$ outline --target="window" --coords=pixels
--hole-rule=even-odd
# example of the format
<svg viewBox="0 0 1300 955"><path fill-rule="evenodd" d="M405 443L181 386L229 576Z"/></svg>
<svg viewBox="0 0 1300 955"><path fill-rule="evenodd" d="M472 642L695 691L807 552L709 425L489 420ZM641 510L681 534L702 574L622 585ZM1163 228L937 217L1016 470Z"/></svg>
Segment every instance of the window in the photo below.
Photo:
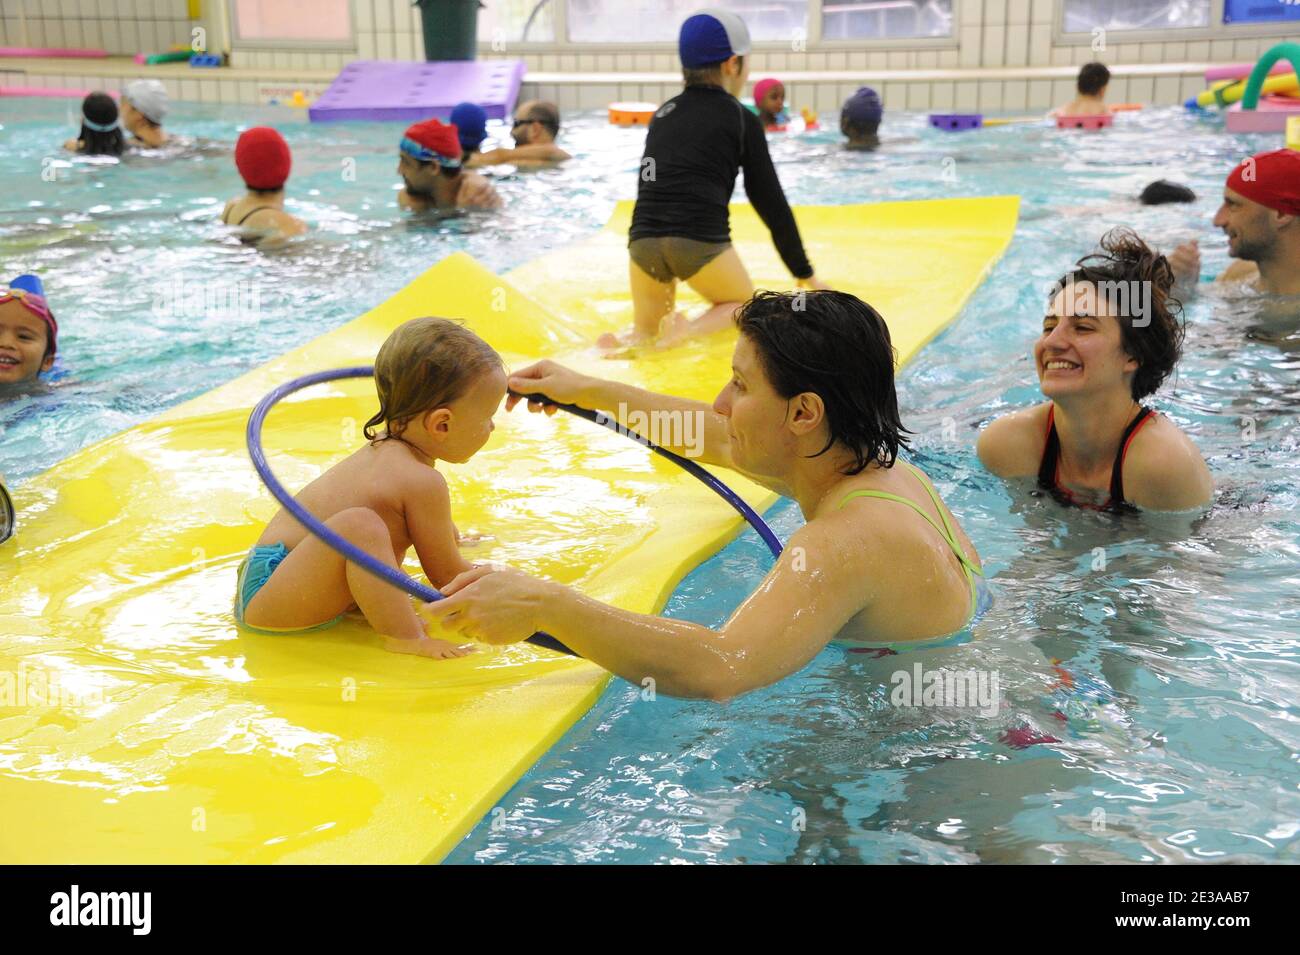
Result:
<svg viewBox="0 0 1300 955"><path fill-rule="evenodd" d="M1092 33L1095 29L1114 30L1161 30L1175 28L1205 27L1209 25L1211 0L1062 0L1064 12L1064 33Z"/></svg>
<svg viewBox="0 0 1300 955"><path fill-rule="evenodd" d="M1225 0L1223 19L1225 23L1250 23L1300 20L1300 4L1293 0Z"/></svg>
<svg viewBox="0 0 1300 955"><path fill-rule="evenodd" d="M805 35L808 0L659 0L567 0L567 27L569 40L576 42L608 43L613 42L667 42L676 40L681 23L689 15L706 6L713 6L733 11L744 19L753 40L789 42Z"/></svg>
<svg viewBox="0 0 1300 955"><path fill-rule="evenodd" d="M353 37L349 0L322 0L314 5L311 17L303 16L299 4L291 0L235 0L233 22L236 41L259 43L288 41L300 45L321 45L326 46L351 45Z"/></svg>
<svg viewBox="0 0 1300 955"><path fill-rule="evenodd" d="M823 17L822 35L825 40L935 37L947 37L952 35L952 0L822 0Z"/></svg>
<svg viewBox="0 0 1300 955"><path fill-rule="evenodd" d="M525 42L552 42L556 40L555 17L555 6L564 0L487 0L478 13L477 38L480 44L502 49L510 44Z"/></svg>

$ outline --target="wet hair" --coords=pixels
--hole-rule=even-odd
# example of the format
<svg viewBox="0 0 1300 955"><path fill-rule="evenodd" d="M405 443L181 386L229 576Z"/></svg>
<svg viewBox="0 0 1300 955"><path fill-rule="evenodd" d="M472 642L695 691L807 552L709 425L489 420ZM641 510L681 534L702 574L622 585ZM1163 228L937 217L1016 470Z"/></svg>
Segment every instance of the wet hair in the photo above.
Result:
<svg viewBox="0 0 1300 955"><path fill-rule="evenodd" d="M1165 180L1158 180L1147 185L1142 191L1139 197L1140 202L1145 205L1156 205L1172 203L1190 203L1196 200L1195 193L1186 186Z"/></svg>
<svg viewBox="0 0 1300 955"><path fill-rule="evenodd" d="M1083 283L1123 283L1130 293L1123 296L1126 305L1131 305L1135 283L1145 283L1150 290L1146 314L1138 314L1130 307L1112 309L1120 324L1122 346L1126 354L1140 362L1131 382L1132 397L1136 402L1155 392L1174 370L1181 356L1185 330L1181 302L1170 294L1176 279L1166 257L1157 253L1130 229L1118 228L1107 232L1100 241L1100 251L1077 260L1075 269L1060 278L1053 288L1052 300L1068 285ZM1142 324L1135 324L1134 318L1142 318Z"/></svg>
<svg viewBox="0 0 1300 955"><path fill-rule="evenodd" d="M722 85L722 66L725 61L719 62L698 67L688 68L683 67L684 86L703 85ZM738 64L743 68L744 55L737 55Z"/></svg>
<svg viewBox="0 0 1300 955"><path fill-rule="evenodd" d="M1096 95L1107 86L1110 80L1110 72L1104 64L1097 62L1092 62L1085 65L1080 69L1077 80L1077 91L1083 95Z"/></svg>
<svg viewBox="0 0 1300 955"><path fill-rule="evenodd" d="M118 121L119 117L117 103L105 92L97 91L86 95L82 105L83 122L78 138L82 142L81 153L88 155L101 155L120 156L125 148L125 141ZM106 131L90 129L83 120L89 120L100 126L112 125L114 127Z"/></svg>
<svg viewBox="0 0 1300 955"><path fill-rule="evenodd" d="M844 474L858 474L873 462L892 468L900 449L909 447L899 415L894 377L895 353L885 320L869 305L849 293L821 290L790 293L758 292L738 312L735 320L740 333L756 348L763 373L778 395L787 400L807 391L817 394L824 404L829 434L827 445L811 457L822 455L838 442L851 451L856 461Z"/></svg>
<svg viewBox="0 0 1300 955"><path fill-rule="evenodd" d="M504 367L501 357L481 338L458 322L439 317L424 317L411 320L398 327L382 345L376 358L374 376L380 405L379 410L365 425L364 434L371 443L392 438L399 438L409 422L420 415L446 406L464 396L476 380L485 372Z"/></svg>
<svg viewBox="0 0 1300 955"><path fill-rule="evenodd" d="M540 101L532 104L525 118L528 121L536 121L548 130L552 137L557 137L560 126L560 114L558 108L551 102Z"/></svg>

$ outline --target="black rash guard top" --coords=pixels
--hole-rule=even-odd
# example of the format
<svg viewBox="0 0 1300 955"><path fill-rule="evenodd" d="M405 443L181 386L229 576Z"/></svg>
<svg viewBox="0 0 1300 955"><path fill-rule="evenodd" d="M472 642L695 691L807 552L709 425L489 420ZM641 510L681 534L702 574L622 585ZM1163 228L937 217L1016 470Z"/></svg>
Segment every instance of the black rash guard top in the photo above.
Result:
<svg viewBox="0 0 1300 955"><path fill-rule="evenodd" d="M814 274L771 159L760 119L720 86L694 84L662 106L649 125L629 239L669 236L683 237L705 242L730 242L728 204L733 194L738 171L743 169L745 193L772 235L775 246L793 276L806 279Z"/></svg>

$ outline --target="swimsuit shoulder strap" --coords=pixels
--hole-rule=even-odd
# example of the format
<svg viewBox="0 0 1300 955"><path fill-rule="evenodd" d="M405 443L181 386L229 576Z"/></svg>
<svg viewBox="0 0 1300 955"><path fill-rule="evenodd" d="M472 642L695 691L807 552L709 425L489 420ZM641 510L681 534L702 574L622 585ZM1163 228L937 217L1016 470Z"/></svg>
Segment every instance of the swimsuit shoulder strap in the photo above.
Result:
<svg viewBox="0 0 1300 955"><path fill-rule="evenodd" d="M264 210L275 209L275 206L264 205L255 207L249 211L243 216L240 219L235 225L241 225L249 218L256 213Z"/></svg>
<svg viewBox="0 0 1300 955"><path fill-rule="evenodd" d="M1059 438L1054 423L1054 403L1049 403L1046 427L1045 443L1038 473L1038 486L1045 489L1055 490L1057 486L1056 475L1060 451Z"/></svg>
<svg viewBox="0 0 1300 955"><path fill-rule="evenodd" d="M907 462L902 462L913 474L934 505L942 523L935 521L925 509L911 499L888 492L868 489L862 489L848 492L840 501L839 509L852 499L866 497L887 500L906 505L914 510L936 529L948 544L968 574L977 574L982 576L982 570L970 560L959 543L954 529L948 519L941 500L925 479L919 469Z"/></svg>
<svg viewBox="0 0 1300 955"><path fill-rule="evenodd" d="M1122 506L1125 502L1123 483L1123 465L1130 446L1139 429L1156 415L1155 411L1149 408L1141 407L1138 413L1130 423L1123 434L1120 446L1113 465L1110 486L1110 499L1109 506L1118 507Z"/></svg>

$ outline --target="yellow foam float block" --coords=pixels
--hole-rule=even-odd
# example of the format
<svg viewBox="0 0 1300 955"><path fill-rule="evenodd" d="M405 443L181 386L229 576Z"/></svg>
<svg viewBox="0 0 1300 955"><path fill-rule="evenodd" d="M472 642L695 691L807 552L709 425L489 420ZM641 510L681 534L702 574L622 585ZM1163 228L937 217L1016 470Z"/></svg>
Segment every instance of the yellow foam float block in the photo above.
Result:
<svg viewBox="0 0 1300 955"><path fill-rule="evenodd" d="M710 399L728 376L731 332L636 361L600 359L588 348L597 333L629 324L625 238L629 209L623 205L599 234L498 277L461 253L450 256L372 311L253 372L80 452L15 490L19 531L0 553L0 806L0 861L7 863L412 862L440 860L596 699L609 678L592 664L531 647L484 648L465 659L439 662L387 653L362 618L318 634L270 637L239 632L230 615L237 563L276 509L246 458L244 431L249 410L272 386L310 371L371 362L382 340L401 322L426 313L462 318L516 366L544 355L654 388ZM500 413L495 438L470 463L446 469L458 525L492 536L470 556L509 562L636 611L657 612L686 572L738 533L740 518L698 482L626 439L563 415L553 418ZM1017 215L1016 197L797 209L797 216L819 275L872 301L889 320L903 361L952 319L1009 242ZM375 403L370 381L323 385L278 405L268 420L264 438L274 469L296 490L356 447ZM761 287L790 283L752 210L735 209L736 242ZM771 505L770 493L732 474L724 475L755 507Z"/></svg>

